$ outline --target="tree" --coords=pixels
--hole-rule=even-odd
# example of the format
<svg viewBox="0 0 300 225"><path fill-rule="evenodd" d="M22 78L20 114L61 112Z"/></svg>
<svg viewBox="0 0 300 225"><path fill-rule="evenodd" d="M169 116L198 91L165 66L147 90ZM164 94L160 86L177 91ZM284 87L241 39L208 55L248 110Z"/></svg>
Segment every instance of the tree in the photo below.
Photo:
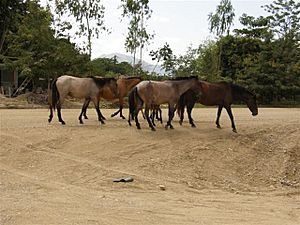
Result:
<svg viewBox="0 0 300 225"><path fill-rule="evenodd" d="M55 0L56 7L55 11L59 16L58 20L58 24L62 26L62 30L69 29L72 27L70 23L65 21L61 21L62 16L73 17L78 24L78 30L75 35L83 36L87 36L87 47L89 58L91 58L92 46L92 37L96 37L98 38L101 31L108 31L104 24L104 11L105 9L103 5L101 5L101 0Z"/></svg>
<svg viewBox="0 0 300 225"><path fill-rule="evenodd" d="M121 62L119 63L114 59L116 58L98 58L93 60L88 63L88 67L92 74L96 76L111 76L112 74L116 76L122 74L120 75L130 74L131 70L132 72L132 67L129 63L125 62Z"/></svg>
<svg viewBox="0 0 300 225"><path fill-rule="evenodd" d="M232 5L230 0L221 0L220 4L217 7L216 12L215 14L211 13L208 16L210 27L210 32L214 32L217 36L221 36L226 32L228 36L229 34L231 25L233 24L233 20L235 15L233 6Z"/></svg>
<svg viewBox="0 0 300 225"><path fill-rule="evenodd" d="M0 7L0 16L1 14L0 21L0 54L2 51L3 45L8 31L15 29L16 24L19 18L26 13L26 4L24 1L20 0L1 0Z"/></svg>
<svg viewBox="0 0 300 225"><path fill-rule="evenodd" d="M142 59L143 49L149 42L153 37L153 35L149 34L146 29L146 20L150 18L152 12L148 6L149 0L121 0L122 4L121 5L122 11L122 17L128 17L130 21L129 22L128 33L125 41L125 45L126 51L131 53L133 56L133 68L135 68L136 61L136 57L137 49L140 48L140 65L141 67Z"/></svg>
<svg viewBox="0 0 300 225"><path fill-rule="evenodd" d="M199 48L194 48L191 46L189 46L185 55L180 55L182 56L177 57L176 64L176 69L174 72L175 76L198 76L199 72L198 71L198 66L196 62L197 57L198 59L199 53Z"/></svg>
<svg viewBox="0 0 300 225"><path fill-rule="evenodd" d="M222 37L225 32L229 35L231 25L233 24L233 20L235 15L233 6L232 5L230 0L221 0L220 4L217 7L215 14L211 13L208 16L209 23L210 27L210 32L215 33L219 38L219 49L218 68L221 69L220 67L221 63L221 59L222 51L221 53L222 47Z"/></svg>
<svg viewBox="0 0 300 225"><path fill-rule="evenodd" d="M159 50L153 51L155 50L150 51L150 54L149 54L152 58L152 60L156 60L156 64L154 68L153 69L152 73L154 72L158 64L162 59L163 61L163 66L167 71L168 67L167 62L170 62L171 58L172 60L173 52L168 43L165 43L163 47L158 49Z"/></svg>
<svg viewBox="0 0 300 225"><path fill-rule="evenodd" d="M207 41L205 42L199 46L199 55L197 59L196 60L197 68L200 78L209 81L216 81L219 79L218 72L218 47L215 41Z"/></svg>
<svg viewBox="0 0 300 225"><path fill-rule="evenodd" d="M59 76L63 74L73 74L80 75L86 73L86 66L85 66L89 59L86 54L81 54L79 49L66 38L55 38L54 31L51 27L52 19L52 15L50 11L41 7L36 0L31 0L26 2L26 13L20 16L14 25L16 27L11 32L7 33L4 48L5 52L9 57L3 57L4 64L6 68L17 69L20 75L20 81L26 77L31 77L33 82L33 87L39 82L39 78L51 78ZM14 60L10 60L11 56Z"/></svg>
<svg viewBox="0 0 300 225"><path fill-rule="evenodd" d="M270 20L270 29L275 33L276 33L278 38L282 38L286 39L295 40L297 41L300 40L300 2L297 3L293 0L277 0L272 3L269 5L262 6L267 12L271 13Z"/></svg>

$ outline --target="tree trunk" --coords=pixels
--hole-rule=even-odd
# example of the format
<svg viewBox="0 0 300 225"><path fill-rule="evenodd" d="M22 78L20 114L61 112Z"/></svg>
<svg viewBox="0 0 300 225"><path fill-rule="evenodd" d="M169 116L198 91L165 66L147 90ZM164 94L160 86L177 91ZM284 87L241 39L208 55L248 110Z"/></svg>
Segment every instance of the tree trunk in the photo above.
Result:
<svg viewBox="0 0 300 225"><path fill-rule="evenodd" d="M144 46L143 41L143 35L139 38L141 38L140 43L140 65L142 68L142 62L143 48L143 44ZM143 33L144 21L144 11L142 8L141 21L141 30Z"/></svg>
<svg viewBox="0 0 300 225"><path fill-rule="evenodd" d="M7 30L5 27L1 36L0 43L0 54L2 51L3 45L5 40L6 32L7 34Z"/></svg>
<svg viewBox="0 0 300 225"><path fill-rule="evenodd" d="M91 47L91 30L90 29L88 16L86 13L86 18L88 33L88 52L89 60L91 60L91 50L92 52Z"/></svg>

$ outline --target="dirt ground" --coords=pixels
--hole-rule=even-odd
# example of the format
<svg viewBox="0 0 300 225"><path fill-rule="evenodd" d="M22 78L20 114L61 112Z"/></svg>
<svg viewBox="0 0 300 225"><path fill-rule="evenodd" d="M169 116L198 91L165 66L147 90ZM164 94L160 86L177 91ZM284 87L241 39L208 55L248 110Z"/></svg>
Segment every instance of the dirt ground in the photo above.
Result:
<svg viewBox="0 0 300 225"><path fill-rule="evenodd" d="M242 108L233 108L238 134L232 132L227 114L223 112L221 119L222 129L217 129L214 124L216 108L194 109L193 115L198 128L191 128L186 121L181 127L176 116L174 123L175 130L166 130L159 124L156 132L152 132L148 127L145 120L141 119L142 130L138 130L134 127L129 127L126 121L119 118L110 118L110 114L115 110L102 110L107 119L105 126L98 124L94 110L89 108L89 118L82 126L78 122L79 109L64 109L62 113L66 122L65 126L60 125L55 117L53 123L47 124L48 113L47 109L0 109L0 225L18 224L23 225L89 224L113 225L168 224L252 224L300 224L300 109L290 109L260 108L258 117L252 117L248 109ZM113 179L132 176L135 180L130 183L114 183ZM162 114L167 114L165 109Z"/></svg>

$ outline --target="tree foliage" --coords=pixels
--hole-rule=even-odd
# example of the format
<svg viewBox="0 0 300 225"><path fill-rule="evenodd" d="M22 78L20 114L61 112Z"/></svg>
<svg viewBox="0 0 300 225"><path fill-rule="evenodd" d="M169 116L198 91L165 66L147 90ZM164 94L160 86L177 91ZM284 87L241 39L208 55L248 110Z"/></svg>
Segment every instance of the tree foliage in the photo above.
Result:
<svg viewBox="0 0 300 225"><path fill-rule="evenodd" d="M86 48L87 48L89 57L91 58L92 46L92 37L96 36L98 38L101 31L108 31L104 23L104 13L105 7L101 4L101 0L54 0L56 5L55 12L59 15L57 18L57 25L60 26L62 31L68 30L72 28L70 21L69 23L70 17L74 18L77 23L78 29L76 33L79 37L83 36L87 37L87 41ZM68 17L67 21L61 18Z"/></svg>
<svg viewBox="0 0 300 225"><path fill-rule="evenodd" d="M230 0L221 0L220 4L217 7L215 14L211 13L208 16L209 23L210 27L210 32L214 33L218 36L222 36L225 32L229 35L230 28L233 23L234 15L235 17L234 9L232 5Z"/></svg>
<svg viewBox="0 0 300 225"><path fill-rule="evenodd" d="M6 35L9 31L13 31L16 27L16 23L17 23L20 16L24 15L26 10L26 3L22 0L1 0L0 7L0 54L2 51L3 46L6 36Z"/></svg>
<svg viewBox="0 0 300 225"><path fill-rule="evenodd" d="M134 59L133 63L133 67L135 68L137 49L140 48L140 65L142 62L142 56L144 47L146 46L153 37L153 34L148 33L146 21L151 17L152 11L149 7L149 0L121 0L122 4L121 3L122 13L122 17L125 17L129 18L129 22L128 31L125 42L125 47L126 51L131 53Z"/></svg>

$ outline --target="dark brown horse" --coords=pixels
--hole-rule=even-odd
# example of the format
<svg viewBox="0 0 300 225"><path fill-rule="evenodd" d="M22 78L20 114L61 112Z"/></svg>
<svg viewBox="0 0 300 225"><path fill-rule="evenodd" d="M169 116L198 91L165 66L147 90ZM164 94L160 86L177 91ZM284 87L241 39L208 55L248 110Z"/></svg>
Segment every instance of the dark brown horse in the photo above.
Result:
<svg viewBox="0 0 300 225"><path fill-rule="evenodd" d="M171 122L174 116L175 106L179 99L182 94L197 84L198 78L196 77L185 77L183 78L177 78L173 80L159 81L143 81L136 85L134 89L130 92L129 97L129 118L128 122L131 126L130 120L134 117L136 124L137 128L140 129L140 125L138 121L138 113L145 102L145 115L150 128L154 131L155 129L149 116L149 110L153 109L156 106L167 103L169 106L169 116L168 121L165 127L166 129L169 127L173 129Z"/></svg>
<svg viewBox="0 0 300 225"><path fill-rule="evenodd" d="M51 122L53 117L53 113L52 109L57 108L57 112L59 121L64 125L65 123L62 118L61 113L61 108L64 101L67 96L71 96L75 98L83 99L89 99L93 101L98 116L98 120L102 123L104 123L101 117L101 113L99 108L100 94L103 89L108 88L110 89L112 93L116 96L117 94L117 84L116 79L112 78L98 78L94 77L82 78L65 75L60 77L53 81L52 86L52 91L51 93L52 101L49 101L50 114L48 121Z"/></svg>
<svg viewBox="0 0 300 225"><path fill-rule="evenodd" d="M185 105L187 108L189 122L193 128L195 125L191 116L191 112L196 102L198 102L206 106L213 106L218 105L217 117L216 122L217 128L221 128L219 120L223 107L226 109L231 121L232 128L234 132L237 132L235 125L233 116L231 108L231 104L235 102L244 102L248 107L252 113L253 117L257 115L258 111L256 99L256 95L247 90L243 87L234 84L223 82L215 83L211 83L203 81L198 81L198 89L191 89L186 92L181 96L179 101L177 105L178 114L180 118L180 123L181 125L184 118L184 111ZM202 93L199 95L198 90Z"/></svg>
<svg viewBox="0 0 300 225"><path fill-rule="evenodd" d="M100 97L104 99L109 101L113 101L118 100L119 104L119 110L118 110L110 116L113 117L120 113L120 117L124 119L125 119L122 112L124 105L124 99L128 94L131 89L137 84L142 81L142 77L133 77L121 76L117 79L118 95L116 96L115 97L110 88L103 88L100 92ZM86 100L83 105L81 113L79 117L80 123L83 123L82 118L82 114L86 120L87 118L86 113L88 106L90 102L90 99L86 99ZM105 120L105 117L100 113L101 118Z"/></svg>

